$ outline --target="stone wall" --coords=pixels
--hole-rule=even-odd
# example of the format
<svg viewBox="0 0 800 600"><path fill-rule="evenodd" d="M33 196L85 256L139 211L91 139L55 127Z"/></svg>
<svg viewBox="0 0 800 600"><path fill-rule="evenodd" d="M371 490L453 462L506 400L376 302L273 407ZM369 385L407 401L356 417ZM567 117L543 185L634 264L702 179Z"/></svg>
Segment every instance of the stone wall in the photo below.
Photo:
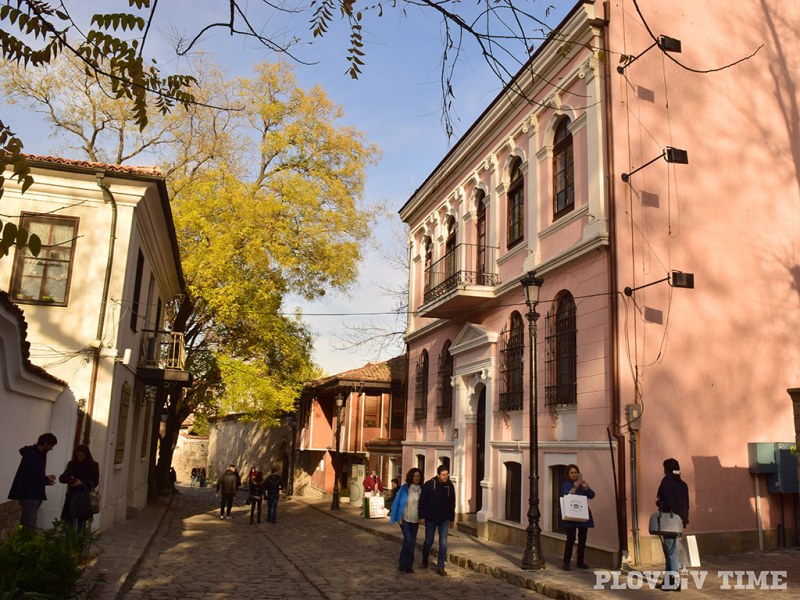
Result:
<svg viewBox="0 0 800 600"><path fill-rule="evenodd" d="M0 502L0 540L4 539L10 531L19 525L21 516L20 510L18 501L12 501Z"/></svg>
<svg viewBox="0 0 800 600"><path fill-rule="evenodd" d="M209 437L202 437L186 436L181 434L173 455L172 465L176 471L178 483L184 484L190 482L192 468L199 467L206 467L208 470L208 455Z"/></svg>
<svg viewBox="0 0 800 600"><path fill-rule="evenodd" d="M289 418L285 419L279 426L272 428L265 428L258 423L242 420L239 414L211 420L208 450L207 470L209 480L214 481L231 464L236 465L244 479L253 465L267 475L274 466L283 479L286 486L290 459L292 430Z"/></svg>

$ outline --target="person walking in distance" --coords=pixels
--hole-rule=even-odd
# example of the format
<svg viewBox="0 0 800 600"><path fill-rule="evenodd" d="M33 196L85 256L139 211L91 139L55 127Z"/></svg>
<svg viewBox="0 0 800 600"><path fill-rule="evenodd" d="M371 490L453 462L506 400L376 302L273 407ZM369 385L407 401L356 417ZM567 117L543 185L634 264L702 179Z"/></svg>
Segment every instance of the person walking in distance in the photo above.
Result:
<svg viewBox="0 0 800 600"><path fill-rule="evenodd" d="M256 523L261 523L261 518L262 506L265 490L264 480L262 471L256 471L256 472L249 482L250 502L251 506L250 515L250 525L254 524L254 513L257 513L257 518Z"/></svg>
<svg viewBox="0 0 800 600"><path fill-rule="evenodd" d="M578 541L577 560L577 567L581 569L588 569L589 565L585 562L585 551L588 532L588 528L594 528L592 513L590 509L588 522L563 521L566 533L566 540L563 558L563 569L569 571L573 548L577 536ZM570 494L581 495L591 499L595 497L595 493L581 476L578 466L570 463L566 468L567 479L561 485L561 497Z"/></svg>
<svg viewBox="0 0 800 600"><path fill-rule="evenodd" d="M234 498L239 488L239 479L237 474L235 465L231 464L217 482L216 490L220 495L220 519L232 519L231 512Z"/></svg>
<svg viewBox="0 0 800 600"><path fill-rule="evenodd" d="M390 524L399 523L403 537L403 542L399 562L399 572L413 573L414 554L419 524L419 501L421 493L422 473L418 468L412 468L407 473L405 483L397 489L390 513Z"/></svg>
<svg viewBox="0 0 800 600"><path fill-rule="evenodd" d="M689 504L688 485L681 479L679 462L673 458L668 458L663 462L664 476L658 489L656 502L658 509L662 512L673 513L680 516L684 529L689 524ZM662 589L680 591L678 537L662 537L661 541L666 563Z"/></svg>
<svg viewBox="0 0 800 600"><path fill-rule="evenodd" d="M37 524L38 511L42 503L46 498L45 487L54 485L56 476L46 474L46 455L57 443L57 437L51 433L46 433L39 436L36 444L23 447L19 449L21 460L8 495L9 499L18 501L21 508L21 526L30 529L35 529Z"/></svg>
<svg viewBox="0 0 800 600"><path fill-rule="evenodd" d="M425 524L425 538L422 551L422 567L427 569L429 562L429 556L435 534L438 530L438 545L436 573L441 576L446 576L445 563L447 556L447 546L448 530L454 526L455 516L455 489L449 478L449 470L447 466L441 464L437 469L437 475L425 483L422 489L419 502L419 522Z"/></svg>
<svg viewBox="0 0 800 600"><path fill-rule="evenodd" d="M278 473L276 468L272 468L271 473L267 478L265 482L265 487L267 495L267 520L275 525L276 519L279 496L279 492L283 487L282 481Z"/></svg>

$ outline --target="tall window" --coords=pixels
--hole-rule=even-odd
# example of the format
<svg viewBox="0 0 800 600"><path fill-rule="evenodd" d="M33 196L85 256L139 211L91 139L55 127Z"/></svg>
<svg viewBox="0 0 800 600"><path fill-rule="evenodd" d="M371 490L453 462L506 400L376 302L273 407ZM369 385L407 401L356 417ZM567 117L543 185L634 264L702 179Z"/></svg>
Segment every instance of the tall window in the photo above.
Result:
<svg viewBox="0 0 800 600"><path fill-rule="evenodd" d="M445 281L449 280L457 272L456 263L456 227L454 218L450 218L448 221L448 233L445 245Z"/></svg>
<svg viewBox="0 0 800 600"><path fill-rule="evenodd" d="M574 209L574 176L573 153L573 140L572 135L568 128L570 121L567 117L560 121L555 133L553 155L553 216L554 220L566 214Z"/></svg>
<svg viewBox="0 0 800 600"><path fill-rule="evenodd" d="M42 240L42 247L38 257L34 257L26 246L17 251L13 272L11 287L11 296L15 301L23 303L34 303L63 306L67 306L74 250L74 242L78 225L78 218L56 217L50 215L22 214L21 226L31 234L36 234Z"/></svg>
<svg viewBox="0 0 800 600"><path fill-rule="evenodd" d="M476 195L477 210L476 221L476 269L477 273L476 284L481 285L485 285L484 276L487 272L487 251L486 246L487 242L486 217L485 195L483 191L478 191Z"/></svg>
<svg viewBox="0 0 800 600"><path fill-rule="evenodd" d="M451 341L448 340L444 345L439 356L438 386L440 391L440 403L437 409L437 418L440 419L450 418L452 415L453 389L451 381L453 374L453 357L450 352Z"/></svg>
<svg viewBox="0 0 800 600"><path fill-rule="evenodd" d="M127 382L123 382L122 386L119 411L117 426L117 431L114 460L114 464L122 463L124 459L128 422L128 417L131 400L131 385Z"/></svg>
<svg viewBox="0 0 800 600"><path fill-rule="evenodd" d="M521 498L522 476L521 464L517 462L505 462L506 474L505 497L505 519L509 521L521 522Z"/></svg>
<svg viewBox="0 0 800 600"><path fill-rule="evenodd" d="M558 405L575 404L577 400L577 383L576 307L573 296L567 292L558 299L556 308L547 315L546 351L547 371L547 379L545 389L546 405Z"/></svg>
<svg viewBox="0 0 800 600"><path fill-rule="evenodd" d="M363 426L366 428L375 428L379 427L379 414L380 396L365 396L364 401L364 409Z"/></svg>
<svg viewBox="0 0 800 600"><path fill-rule="evenodd" d="M561 518L561 513L559 499L561 495L561 487L563 482L566 481L566 465L555 465L550 467L551 490L550 494L551 500L551 515L552 531L561 533L565 533L564 523Z"/></svg>
<svg viewBox="0 0 800 600"><path fill-rule="evenodd" d="M423 243L425 247L424 270L424 293L426 294L430 291L432 283L431 280L432 254L432 245L430 237L424 237Z"/></svg>
<svg viewBox="0 0 800 600"><path fill-rule="evenodd" d="M509 184L507 210L507 247L510 247L522 240L524 233L524 178L521 169L522 162L520 158L515 158L511 165L509 175Z"/></svg>
<svg viewBox="0 0 800 600"><path fill-rule="evenodd" d="M423 482L425 478L425 454L416 454L416 467L421 470Z"/></svg>
<svg viewBox="0 0 800 600"><path fill-rule="evenodd" d="M427 352L424 349L418 360L416 367L416 399L414 417L415 422L419 423L425 421L427 414L428 378L429 361Z"/></svg>
<svg viewBox="0 0 800 600"><path fill-rule="evenodd" d="M501 333L501 376L500 411L521 410L523 403L523 366L524 344L524 325L520 313L514 312L511 317L508 328Z"/></svg>
<svg viewBox="0 0 800 600"><path fill-rule="evenodd" d="M144 261L143 253L142 255L141 249L138 253L135 277L133 297L131 305L130 326L133 331L137 331L138 320L139 316L139 302L141 293Z"/></svg>

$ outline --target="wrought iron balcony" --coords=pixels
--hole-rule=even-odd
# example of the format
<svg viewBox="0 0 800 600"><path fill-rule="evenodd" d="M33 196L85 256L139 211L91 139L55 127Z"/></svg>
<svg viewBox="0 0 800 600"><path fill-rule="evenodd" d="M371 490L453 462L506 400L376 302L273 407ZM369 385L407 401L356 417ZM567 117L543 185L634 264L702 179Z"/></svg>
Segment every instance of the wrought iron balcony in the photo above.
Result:
<svg viewBox="0 0 800 600"><path fill-rule="evenodd" d="M141 348L137 368L137 376L147 383L152 384L170 382L191 385L191 374L185 370L185 344L182 332L174 332L154 330L142 330L142 337Z"/></svg>
<svg viewBox="0 0 800 600"><path fill-rule="evenodd" d="M426 421L427 415L427 407L416 407L414 410L414 423L420 423Z"/></svg>
<svg viewBox="0 0 800 600"><path fill-rule="evenodd" d="M545 386L545 406L573 405L577 403L577 391L575 383L566 383L568 384L550 385Z"/></svg>
<svg viewBox="0 0 800 600"><path fill-rule="evenodd" d="M424 275L424 290L423 303L419 310L422 316L445 318L465 309L474 308L492 296L492 288L499 283L495 265L495 247L470 244L458 244L455 248L425 270Z"/></svg>
<svg viewBox="0 0 800 600"><path fill-rule="evenodd" d="M442 405L436 406L436 421L442 421L448 419L452 417L452 404L444 404Z"/></svg>
<svg viewBox="0 0 800 600"><path fill-rule="evenodd" d="M501 392L499 399L499 409L502 411L513 411L522 410L523 406L523 397L522 390L516 390L518 391L506 392Z"/></svg>

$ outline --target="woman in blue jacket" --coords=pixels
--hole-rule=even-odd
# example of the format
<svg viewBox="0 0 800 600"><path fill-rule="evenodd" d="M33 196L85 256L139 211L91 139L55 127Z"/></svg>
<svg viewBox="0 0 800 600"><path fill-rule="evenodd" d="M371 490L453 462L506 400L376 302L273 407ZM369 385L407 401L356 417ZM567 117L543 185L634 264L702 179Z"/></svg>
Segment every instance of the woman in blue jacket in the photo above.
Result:
<svg viewBox="0 0 800 600"><path fill-rule="evenodd" d="M399 523L403 536L403 542L399 560L399 572L413 573L414 555L419 524L419 500L421 492L422 472L416 467L409 470L405 478L405 482L398 490L390 512L390 523Z"/></svg>
<svg viewBox="0 0 800 600"><path fill-rule="evenodd" d="M567 534L563 559L563 569L569 571L573 548L577 534L578 543L577 558L577 568L588 569L589 565L585 561L585 551L587 539L588 529L594 527L591 510L589 510L589 519L585 522L563 521ZM561 496L572 494L582 495L590 499L595 498L595 493L589 486L587 482L582 479L578 466L570 463L566 468L567 480L562 483Z"/></svg>

